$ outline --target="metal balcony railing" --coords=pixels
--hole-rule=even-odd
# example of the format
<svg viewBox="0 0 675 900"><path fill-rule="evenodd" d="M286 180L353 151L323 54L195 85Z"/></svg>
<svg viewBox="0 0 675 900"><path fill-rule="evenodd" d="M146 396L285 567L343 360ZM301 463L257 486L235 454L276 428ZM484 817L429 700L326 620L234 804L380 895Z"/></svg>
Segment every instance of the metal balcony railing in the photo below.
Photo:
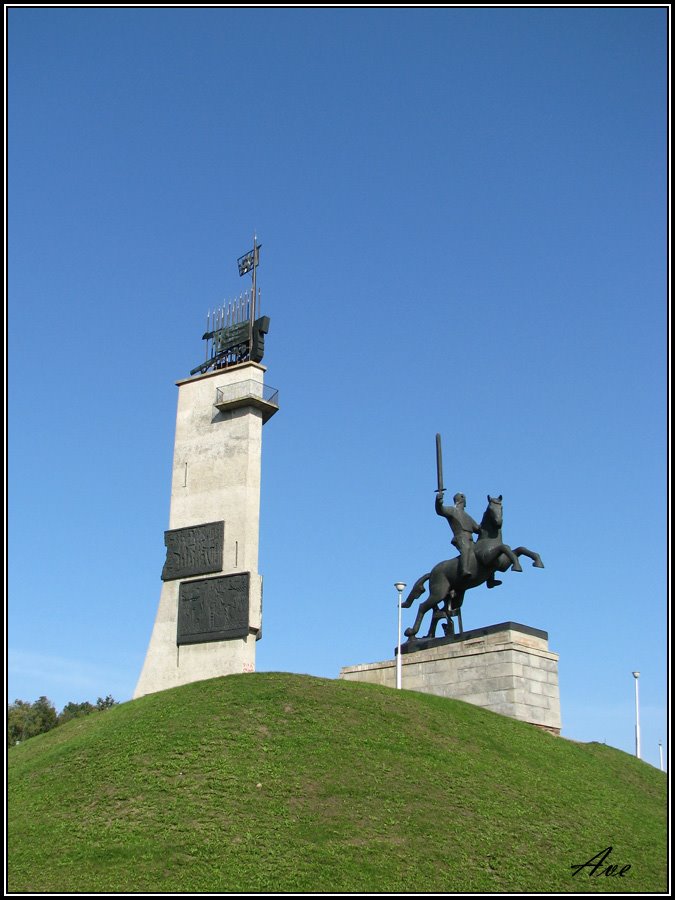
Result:
<svg viewBox="0 0 675 900"><path fill-rule="evenodd" d="M264 422L279 409L279 393L277 389L252 379L243 381L217 388L215 405L220 411L246 406L251 406L262 410Z"/></svg>

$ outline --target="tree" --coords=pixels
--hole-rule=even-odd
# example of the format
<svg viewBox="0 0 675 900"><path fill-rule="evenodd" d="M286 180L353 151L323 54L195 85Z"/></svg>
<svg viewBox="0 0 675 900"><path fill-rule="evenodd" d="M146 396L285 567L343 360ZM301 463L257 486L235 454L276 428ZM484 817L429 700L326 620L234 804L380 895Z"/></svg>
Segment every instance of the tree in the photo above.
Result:
<svg viewBox="0 0 675 900"><path fill-rule="evenodd" d="M96 706L97 710L102 711L109 709L118 704L111 695L108 695L104 698L98 697Z"/></svg>
<svg viewBox="0 0 675 900"><path fill-rule="evenodd" d="M47 731L72 719L83 717L95 712L106 711L119 703L109 694L104 698L99 697L95 706L87 701L78 703L74 702L67 703L59 715L47 697L43 696L32 704L22 700L16 700L8 706L7 725L7 736L8 746L12 746L33 736Z"/></svg>
<svg viewBox="0 0 675 900"><path fill-rule="evenodd" d="M18 742L49 730L58 725L58 719L55 708L46 696L41 696L38 700L31 704L21 700L15 700L8 710L8 745L12 746Z"/></svg>
<svg viewBox="0 0 675 900"><path fill-rule="evenodd" d="M97 710L97 708L87 701L80 703L70 702L65 705L58 717L58 724L60 725L74 718L77 718L85 716Z"/></svg>
<svg viewBox="0 0 675 900"><path fill-rule="evenodd" d="M36 730L35 734L43 733L51 729L57 725L57 715L55 707L46 696L42 696L32 704L32 708Z"/></svg>
<svg viewBox="0 0 675 900"><path fill-rule="evenodd" d="M27 731L27 725L30 718L31 704L25 701L17 699L8 707L7 726L7 734L8 746L13 746L19 741L25 738Z"/></svg>
<svg viewBox="0 0 675 900"><path fill-rule="evenodd" d="M110 694L104 698L99 697L95 706L91 703L87 701L79 703L71 702L65 705L58 718L58 724L62 724L74 718L79 718L95 712L104 711L118 704Z"/></svg>

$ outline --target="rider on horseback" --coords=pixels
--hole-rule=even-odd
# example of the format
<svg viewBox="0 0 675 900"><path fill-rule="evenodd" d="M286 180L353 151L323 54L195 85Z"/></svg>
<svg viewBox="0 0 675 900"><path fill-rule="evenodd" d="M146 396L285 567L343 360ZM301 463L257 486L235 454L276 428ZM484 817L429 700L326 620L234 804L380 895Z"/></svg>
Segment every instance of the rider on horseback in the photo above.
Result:
<svg viewBox="0 0 675 900"><path fill-rule="evenodd" d="M474 549L473 533L480 535L481 531L480 527L465 510L466 500L465 495L461 493L456 493L453 498L455 506L443 507L443 491L439 491L436 496L435 507L437 514L446 518L453 532L452 544L458 549L460 554L458 566L459 575L468 580L476 575L477 565ZM491 588L502 583L491 575L487 581L487 587Z"/></svg>

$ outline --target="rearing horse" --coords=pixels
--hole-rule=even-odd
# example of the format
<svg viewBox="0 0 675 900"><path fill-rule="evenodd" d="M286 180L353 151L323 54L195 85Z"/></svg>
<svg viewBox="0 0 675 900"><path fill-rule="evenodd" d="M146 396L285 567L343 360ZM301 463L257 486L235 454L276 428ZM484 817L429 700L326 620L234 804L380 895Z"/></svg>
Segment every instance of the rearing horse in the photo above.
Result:
<svg viewBox="0 0 675 900"><path fill-rule="evenodd" d="M405 635L410 638L416 636L427 611L434 609L427 638L434 637L437 623L440 619L447 618L446 633L454 633L451 613L461 608L466 591L487 581L496 571L505 572L511 565L512 571L523 571L518 558L523 555L533 560L533 567L544 568L540 555L522 546L513 550L503 542L501 532L503 519L502 496L493 498L488 495L488 504L480 525L480 534L473 547L475 558L474 574L462 577L459 573L459 557L440 562L429 572L418 579L402 606L408 607L425 592L424 584L429 580L429 597L420 604L413 627L405 629Z"/></svg>

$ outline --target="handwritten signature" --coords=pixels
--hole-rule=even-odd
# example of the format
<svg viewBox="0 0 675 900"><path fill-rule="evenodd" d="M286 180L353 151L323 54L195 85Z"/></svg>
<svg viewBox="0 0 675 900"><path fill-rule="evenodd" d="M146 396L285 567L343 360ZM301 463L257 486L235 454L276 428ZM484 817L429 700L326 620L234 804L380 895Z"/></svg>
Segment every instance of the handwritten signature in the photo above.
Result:
<svg viewBox="0 0 675 900"><path fill-rule="evenodd" d="M629 863L622 866L611 864L604 865L611 853L613 848L610 846L583 863L570 865L573 870L572 877L588 867L588 877L603 875L624 877L632 867Z"/></svg>

